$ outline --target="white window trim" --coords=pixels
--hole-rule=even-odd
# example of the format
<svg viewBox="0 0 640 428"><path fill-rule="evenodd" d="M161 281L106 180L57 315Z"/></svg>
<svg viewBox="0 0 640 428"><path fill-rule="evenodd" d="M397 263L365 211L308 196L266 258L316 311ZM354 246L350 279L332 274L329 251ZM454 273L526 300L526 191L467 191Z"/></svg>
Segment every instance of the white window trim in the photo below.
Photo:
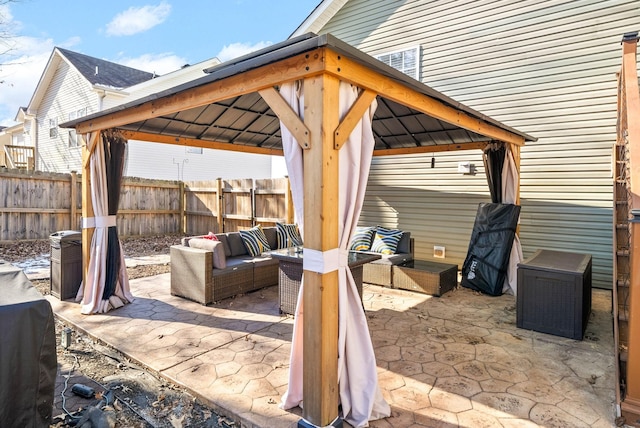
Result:
<svg viewBox="0 0 640 428"><path fill-rule="evenodd" d="M76 132L75 129L70 129L68 132L68 147L71 148L79 148L80 146L78 141L78 137ZM72 140L76 139L75 140L75 141Z"/></svg>
<svg viewBox="0 0 640 428"><path fill-rule="evenodd" d="M417 80L420 80L420 66L421 62L420 51L420 45L411 46L384 52L373 56L380 61L380 57L410 51L415 51L416 63L415 70L415 74L409 74L402 70L398 70Z"/></svg>
<svg viewBox="0 0 640 428"><path fill-rule="evenodd" d="M57 129L58 122L57 118L50 118L48 119L49 129L49 137L52 138L57 138L58 136L58 127Z"/></svg>

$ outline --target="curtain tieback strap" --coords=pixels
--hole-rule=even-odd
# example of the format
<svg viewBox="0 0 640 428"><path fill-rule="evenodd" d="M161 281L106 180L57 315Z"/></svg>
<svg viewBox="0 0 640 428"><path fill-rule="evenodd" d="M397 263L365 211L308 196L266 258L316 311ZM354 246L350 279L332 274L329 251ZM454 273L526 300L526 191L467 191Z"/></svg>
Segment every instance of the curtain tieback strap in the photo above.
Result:
<svg viewBox="0 0 640 428"><path fill-rule="evenodd" d="M341 267L348 267L348 250L344 250L337 248L323 252L323 251L314 250L305 248L303 255L303 269L321 274L325 274L337 270Z"/></svg>
<svg viewBox="0 0 640 428"><path fill-rule="evenodd" d="M86 218L82 218L82 229L93 228L101 228L116 227L116 215L108 215L110 216L90 217Z"/></svg>

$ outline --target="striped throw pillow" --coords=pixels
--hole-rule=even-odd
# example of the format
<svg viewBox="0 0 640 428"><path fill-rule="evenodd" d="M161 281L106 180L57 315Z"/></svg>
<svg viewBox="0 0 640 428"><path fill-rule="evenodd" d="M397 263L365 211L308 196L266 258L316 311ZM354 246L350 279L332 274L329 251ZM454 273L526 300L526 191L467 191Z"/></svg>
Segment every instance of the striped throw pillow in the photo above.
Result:
<svg viewBox="0 0 640 428"><path fill-rule="evenodd" d="M350 250L355 251L369 251L374 233L376 229L375 227L357 227L356 230L351 239L350 246Z"/></svg>
<svg viewBox="0 0 640 428"><path fill-rule="evenodd" d="M264 252L271 250L266 237L262 229L261 225L259 225L247 230L240 230L239 232L243 242L249 254L254 257L259 255Z"/></svg>
<svg viewBox="0 0 640 428"><path fill-rule="evenodd" d="M386 255L395 254L398 244L402 236L402 231L395 229L389 229L379 226L376 231L375 237L373 242L371 246L371 251Z"/></svg>
<svg viewBox="0 0 640 428"><path fill-rule="evenodd" d="M278 248L286 248L296 246L303 246L303 241L297 224L288 224L276 223L276 228L277 242Z"/></svg>

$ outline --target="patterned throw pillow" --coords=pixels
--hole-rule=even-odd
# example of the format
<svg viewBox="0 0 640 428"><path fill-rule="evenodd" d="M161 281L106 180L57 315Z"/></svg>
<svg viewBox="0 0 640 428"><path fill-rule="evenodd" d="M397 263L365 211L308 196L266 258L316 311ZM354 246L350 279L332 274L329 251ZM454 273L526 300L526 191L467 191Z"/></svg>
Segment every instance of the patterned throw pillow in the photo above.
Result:
<svg viewBox="0 0 640 428"><path fill-rule="evenodd" d="M382 227L378 227L376 231L375 237L373 242L371 246L371 251L387 255L395 254L398 244L402 236L402 231L395 229L389 229Z"/></svg>
<svg viewBox="0 0 640 428"><path fill-rule="evenodd" d="M286 224L276 223L277 242L278 248L286 248L296 246L302 246L303 242L297 224Z"/></svg>
<svg viewBox="0 0 640 428"><path fill-rule="evenodd" d="M350 250L355 251L369 251L373 235L376 229L375 227L357 227L356 230L351 239Z"/></svg>
<svg viewBox="0 0 640 428"><path fill-rule="evenodd" d="M258 256L262 253L271 250L266 237L262 229L261 225L259 225L247 230L240 230L239 232L241 236L243 242L246 248L248 253L253 257Z"/></svg>

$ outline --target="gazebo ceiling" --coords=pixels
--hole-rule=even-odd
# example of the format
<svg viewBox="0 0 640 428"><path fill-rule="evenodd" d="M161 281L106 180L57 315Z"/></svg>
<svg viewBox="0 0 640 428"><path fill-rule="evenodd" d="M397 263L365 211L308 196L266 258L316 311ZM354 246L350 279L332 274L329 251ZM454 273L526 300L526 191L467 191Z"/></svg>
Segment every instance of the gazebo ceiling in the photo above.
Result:
<svg viewBox="0 0 640 428"><path fill-rule="evenodd" d="M128 138L168 143L270 154L282 154L280 119L257 91L265 88L276 87L287 81L295 80L325 72L333 72L341 79L346 80L375 93L378 104L373 121L376 154L424 152L478 148L491 141L501 140L520 145L535 139L496 121L459 103L373 58L328 34L319 36L308 34L269 47L206 70L206 76L161 92L88 116L62 124L63 127L75 127L81 132L115 127L124 131ZM197 99L209 89L216 93L209 102ZM226 91L225 81L239 77L247 76L246 82L235 80ZM331 63L334 58L341 62L335 66ZM330 59L327 54L330 50L335 56ZM385 89L390 86L392 91L385 94ZM430 108L434 108L435 114L430 114Z"/></svg>

